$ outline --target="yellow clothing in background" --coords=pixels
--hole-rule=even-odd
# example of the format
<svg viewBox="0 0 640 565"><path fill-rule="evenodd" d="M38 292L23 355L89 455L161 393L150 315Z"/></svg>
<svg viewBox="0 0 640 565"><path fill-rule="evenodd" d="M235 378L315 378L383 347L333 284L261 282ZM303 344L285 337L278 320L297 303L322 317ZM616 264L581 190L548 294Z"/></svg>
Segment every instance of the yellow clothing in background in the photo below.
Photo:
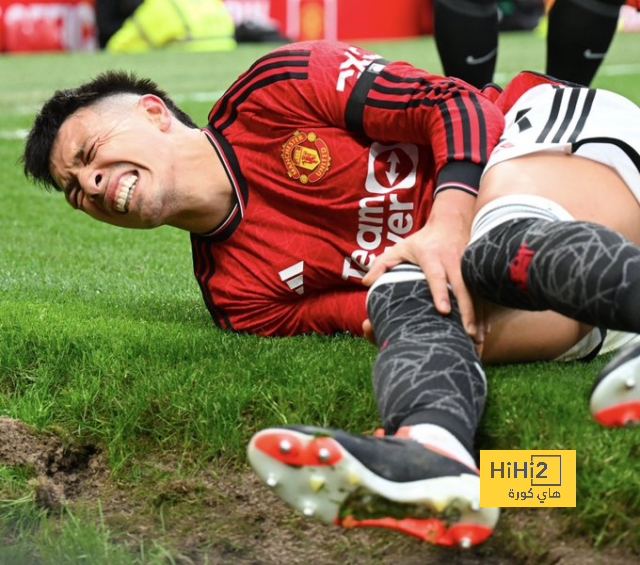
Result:
<svg viewBox="0 0 640 565"><path fill-rule="evenodd" d="M142 52L157 49L166 49L186 51L216 51L231 50L236 47L234 23L222 0L145 0L123 24L122 27L107 41L106 49L113 52Z"/></svg>

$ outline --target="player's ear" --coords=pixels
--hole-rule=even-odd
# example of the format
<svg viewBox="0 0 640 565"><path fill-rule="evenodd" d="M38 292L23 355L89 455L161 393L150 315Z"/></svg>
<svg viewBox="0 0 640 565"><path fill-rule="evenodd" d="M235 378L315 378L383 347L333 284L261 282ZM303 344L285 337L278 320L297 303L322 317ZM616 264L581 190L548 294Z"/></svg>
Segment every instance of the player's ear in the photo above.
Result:
<svg viewBox="0 0 640 565"><path fill-rule="evenodd" d="M151 94L144 94L139 101L139 105L153 123L156 123L161 130L164 131L170 126L173 116L161 98Z"/></svg>

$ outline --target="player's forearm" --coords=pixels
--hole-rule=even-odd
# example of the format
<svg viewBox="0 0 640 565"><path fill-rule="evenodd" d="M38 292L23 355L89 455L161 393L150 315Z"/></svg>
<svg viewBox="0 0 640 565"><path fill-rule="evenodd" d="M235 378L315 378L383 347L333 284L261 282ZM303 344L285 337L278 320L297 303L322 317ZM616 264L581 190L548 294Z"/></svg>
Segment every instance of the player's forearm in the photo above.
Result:
<svg viewBox="0 0 640 565"><path fill-rule="evenodd" d="M433 227L437 226L450 233L454 237L463 238L468 241L469 232L475 209L476 197L470 193L464 191L451 189L442 191L438 194L434 201L429 220L429 224Z"/></svg>

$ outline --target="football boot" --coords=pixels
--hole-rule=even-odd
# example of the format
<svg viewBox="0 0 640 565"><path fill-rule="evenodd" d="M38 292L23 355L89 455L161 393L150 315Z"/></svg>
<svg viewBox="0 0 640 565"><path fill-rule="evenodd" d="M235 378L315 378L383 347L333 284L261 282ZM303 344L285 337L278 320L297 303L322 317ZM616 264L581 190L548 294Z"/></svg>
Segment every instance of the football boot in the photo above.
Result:
<svg viewBox="0 0 640 565"><path fill-rule="evenodd" d="M262 481L279 497L307 517L349 528L366 526L387 528L405 533L437 545L471 547L484 541L492 532L498 520L499 508L480 506L480 481L478 469L469 467L446 453L408 438L410 427L401 428L396 436L381 437L356 435L335 429L304 426L285 426L261 431L252 438L248 447L249 462Z"/></svg>
<svg viewBox="0 0 640 565"><path fill-rule="evenodd" d="M590 409L593 416L601 425L612 427L620 427L640 424L640 343L635 343L620 351L602 370L592 388L590 400Z"/></svg>

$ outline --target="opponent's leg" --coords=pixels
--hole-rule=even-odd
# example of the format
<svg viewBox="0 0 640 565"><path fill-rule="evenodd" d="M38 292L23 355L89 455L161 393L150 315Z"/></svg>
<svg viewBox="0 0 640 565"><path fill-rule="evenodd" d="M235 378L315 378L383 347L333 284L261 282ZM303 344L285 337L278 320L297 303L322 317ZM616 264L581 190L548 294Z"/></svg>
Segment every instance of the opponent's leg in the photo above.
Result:
<svg viewBox="0 0 640 565"><path fill-rule="evenodd" d="M640 334L640 248L615 231L598 224L580 221L562 221L553 215L555 210L563 210L553 202L540 198L518 202L510 197L493 200L490 210L479 212L473 225L489 225L496 220L501 222L481 237L475 238L463 255L462 270L466 284L480 297L508 307L526 310L552 310L587 324ZM509 208L515 209L521 218L502 222L499 218L505 218Z"/></svg>
<svg viewBox="0 0 640 565"><path fill-rule="evenodd" d="M555 0L548 16L547 52L547 74L565 80L589 86L608 50L616 29L620 8L626 0Z"/></svg>
<svg viewBox="0 0 640 565"><path fill-rule="evenodd" d="M307 515L345 526L376 526L394 529L436 544L470 546L479 543L491 534L499 516L498 508L479 508L479 476L471 453L474 433L483 409L486 393L485 379L474 345L464 331L454 300L452 314L446 318L436 312L424 275L416 266L402 266L382 276L369 293L368 310L380 348L374 371L374 389L387 437L360 436L333 429L293 426L265 430L254 436L249 447L249 459L257 473L281 498Z"/></svg>
<svg viewBox="0 0 640 565"><path fill-rule="evenodd" d="M480 211L474 220L472 242L463 255L462 270L465 282L474 293L488 300L508 307L526 310L552 310L593 326L636 333L640 332L640 248L616 232L598 224L570 220L568 213L554 202L539 197L519 196L496 199ZM637 367L634 359L640 351L635 347L635 353L604 370L592 393L591 410L597 420L608 425L621 425L640 420L640 386L629 378Z"/></svg>
<svg viewBox="0 0 640 565"><path fill-rule="evenodd" d="M434 0L434 35L445 75L461 78L475 86L480 88L492 81L497 58L498 40L498 17L497 0Z"/></svg>

